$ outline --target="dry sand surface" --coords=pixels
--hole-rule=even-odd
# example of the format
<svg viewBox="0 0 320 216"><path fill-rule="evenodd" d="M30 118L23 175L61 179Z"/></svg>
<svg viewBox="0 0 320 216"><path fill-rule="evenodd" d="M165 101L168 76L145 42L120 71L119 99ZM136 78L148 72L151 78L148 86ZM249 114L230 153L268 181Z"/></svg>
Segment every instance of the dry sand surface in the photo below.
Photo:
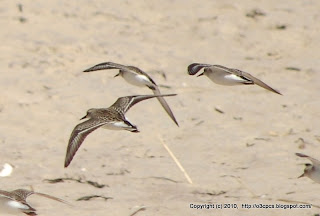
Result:
<svg viewBox="0 0 320 216"><path fill-rule="evenodd" d="M297 151L320 159L320 128L319 123L320 97L320 0L301 0L291 1L265 0L219 1L215 0L111 1L76 0L68 1L26 1L2 0L0 6L1 39L0 68L0 111L0 164L9 163L14 166L12 176L1 178L1 189L6 190L25 188L57 196L72 203L73 207L34 196L27 199L40 215L82 215L87 216L118 215L129 216L144 205L145 209L137 212L137 216L169 215L314 215L320 212L319 192L320 185L307 178L298 178L308 160L294 156ZM137 94L152 94L151 90L130 85L121 78L113 78L117 70L82 73L84 69L105 61L137 66L149 73L160 86L162 93L178 93L177 97L166 98L181 126L176 126L166 114L156 99L141 102L126 113L130 121L138 126L140 133L99 129L87 137L69 167L63 168L67 143L72 130L89 108L109 107L118 97ZM280 91L283 96L272 93L257 86L222 86L214 84L206 77L188 76L186 67L193 62L219 64L244 70L254 75ZM313 204L312 209L244 209L241 204ZM161 138L174 153L194 183L190 185L161 143ZM191 209L189 204L225 204L238 204L238 209ZM49 183L43 180L68 177L106 185L100 188L70 180L54 184ZM95 198L88 201L76 201L80 196L101 195L112 199Z"/></svg>

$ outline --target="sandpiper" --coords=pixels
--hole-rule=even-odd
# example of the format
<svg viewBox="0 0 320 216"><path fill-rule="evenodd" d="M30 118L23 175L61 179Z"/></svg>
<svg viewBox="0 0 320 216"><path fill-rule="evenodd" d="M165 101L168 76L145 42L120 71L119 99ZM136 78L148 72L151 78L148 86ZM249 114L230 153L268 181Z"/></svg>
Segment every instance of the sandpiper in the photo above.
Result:
<svg viewBox="0 0 320 216"><path fill-rule="evenodd" d="M84 70L84 72L90 72L99 70L112 69L119 69L119 73L115 75L115 77L119 76L119 75L123 77L127 82L133 85L141 87L147 87L151 89L155 95L159 95L161 94L159 89L157 85L153 79L146 73L140 69L134 66L127 66L111 62L105 62L96 65L88 69ZM178 127L179 125L173 113L164 98L160 97L157 98L157 99L170 117L175 123Z"/></svg>
<svg viewBox="0 0 320 216"><path fill-rule="evenodd" d="M9 192L1 190L0 191L0 211L4 213L11 214L15 214L24 213L28 215L33 215L31 216L37 215L36 211L37 210L32 207L26 202L27 197L34 194L38 195L57 201L67 204L69 204L67 202L63 200L53 196L47 194L41 193L36 192L23 189L19 189Z"/></svg>
<svg viewBox="0 0 320 216"><path fill-rule="evenodd" d="M313 163L311 164L305 164L305 166L304 173L297 178L306 177L304 176L308 177L314 181L318 183L320 183L320 161L304 154L300 153L296 153L297 156L307 158Z"/></svg>
<svg viewBox="0 0 320 216"><path fill-rule="evenodd" d="M246 72L237 69L229 68L219 65L204 64L198 63L193 63L188 66L188 74L190 75L194 75L198 73L202 68L204 68L204 72L200 73L198 76L206 75L207 77L217 84L224 85L251 85L255 84L261 87L278 94L282 95L282 94L257 78Z"/></svg>
<svg viewBox="0 0 320 216"><path fill-rule="evenodd" d="M157 97L175 96L177 94L166 94L164 95L138 95L122 97L118 98L116 102L108 108L93 108L88 110L86 116L80 119L90 118L88 120L81 123L76 126L73 130L70 137L67 149L66 155L65 162L64 166L67 167L71 162L75 154L79 148L86 137L92 132L98 128L102 127L106 129L117 130L127 130L131 132L139 132L136 126L132 124L126 119L125 114L132 106L141 101L152 98Z"/></svg>

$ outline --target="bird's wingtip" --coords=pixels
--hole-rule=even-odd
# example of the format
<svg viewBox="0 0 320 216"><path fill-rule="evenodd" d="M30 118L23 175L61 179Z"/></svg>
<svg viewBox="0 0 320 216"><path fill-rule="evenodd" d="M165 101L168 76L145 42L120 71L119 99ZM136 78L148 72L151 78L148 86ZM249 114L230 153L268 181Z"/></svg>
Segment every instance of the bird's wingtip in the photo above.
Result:
<svg viewBox="0 0 320 216"><path fill-rule="evenodd" d="M295 153L296 156L302 157L306 157L307 156L301 153Z"/></svg>
<svg viewBox="0 0 320 216"><path fill-rule="evenodd" d="M69 166L70 162L66 161L65 160L64 167L65 168L67 168Z"/></svg>

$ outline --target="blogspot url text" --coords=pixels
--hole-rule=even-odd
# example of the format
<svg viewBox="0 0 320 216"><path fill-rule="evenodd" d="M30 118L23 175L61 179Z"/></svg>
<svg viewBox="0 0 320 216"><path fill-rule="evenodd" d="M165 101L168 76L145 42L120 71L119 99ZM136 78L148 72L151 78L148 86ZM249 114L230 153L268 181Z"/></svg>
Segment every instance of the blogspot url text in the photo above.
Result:
<svg viewBox="0 0 320 216"><path fill-rule="evenodd" d="M189 204L189 206L190 209L198 209L196 210L203 209L240 209L238 208L245 209L285 209L283 210L290 209L311 209L313 205L309 204L265 204L259 203L249 204L243 203L245 204L237 204L233 203L233 204L228 203L216 204L194 204L193 203Z"/></svg>

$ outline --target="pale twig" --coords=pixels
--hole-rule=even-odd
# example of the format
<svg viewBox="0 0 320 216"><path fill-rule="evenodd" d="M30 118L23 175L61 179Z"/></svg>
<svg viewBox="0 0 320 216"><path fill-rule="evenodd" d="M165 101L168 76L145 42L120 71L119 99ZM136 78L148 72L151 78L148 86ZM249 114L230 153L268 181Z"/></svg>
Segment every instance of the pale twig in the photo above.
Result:
<svg viewBox="0 0 320 216"><path fill-rule="evenodd" d="M164 147L168 152L169 154L177 165L184 175L189 183L192 184L193 184L192 180L191 179L181 164L178 160L173 153L165 143L160 135L159 134L159 138L161 142Z"/></svg>

